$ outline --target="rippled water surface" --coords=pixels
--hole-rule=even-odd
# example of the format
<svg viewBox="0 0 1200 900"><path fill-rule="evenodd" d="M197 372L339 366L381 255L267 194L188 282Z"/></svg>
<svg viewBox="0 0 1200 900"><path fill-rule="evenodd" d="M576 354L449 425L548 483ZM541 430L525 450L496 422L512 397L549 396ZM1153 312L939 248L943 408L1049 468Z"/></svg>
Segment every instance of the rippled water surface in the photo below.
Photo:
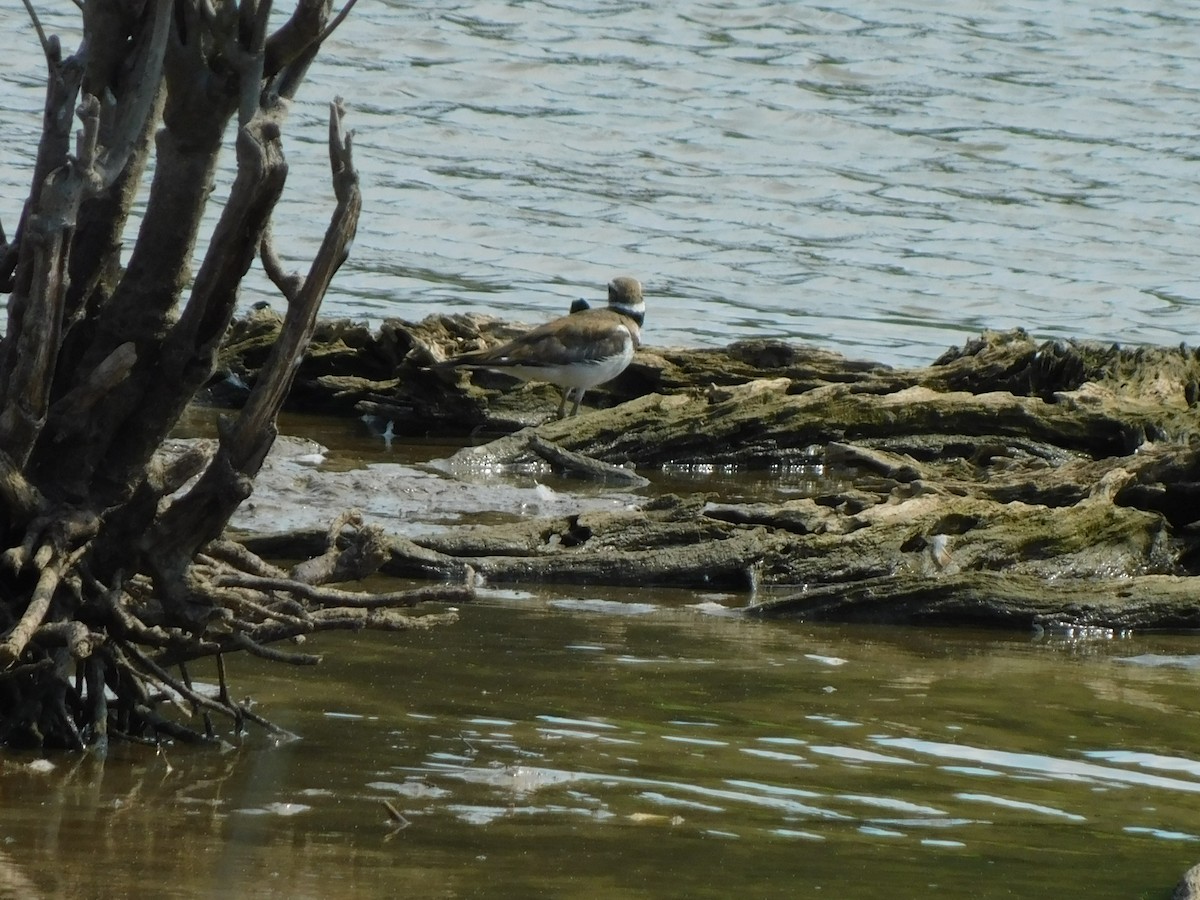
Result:
<svg viewBox="0 0 1200 900"><path fill-rule="evenodd" d="M258 710L305 737L273 751L258 738L230 754L125 747L104 766L58 759L52 771L34 771L10 754L0 773L0 896L198 896L237 893L279 897L945 897L1165 898L1175 879L1200 856L1200 768L1194 639L1176 638L1074 641L1065 638L748 623L718 613L739 598L657 590L624 594L498 592L463 610L460 624L398 639L376 635L324 637L308 645L328 654L321 670L280 671L243 658L232 662L236 687L259 700ZM384 800L404 818L390 823Z"/></svg>
<svg viewBox="0 0 1200 900"><path fill-rule="evenodd" d="M484 592L453 624L419 634L316 635L303 648L326 657L318 669L292 669L240 656L228 659L233 692L303 739L273 748L257 729L228 752L115 745L109 761L0 753L0 897L248 895L278 897L835 897L850 900L945 897L1165 900L1170 884L1200 857L1199 653L1195 635L1025 634L901 628L834 627L744 620L736 614L748 595L685 590L530 586ZM346 422L287 417L284 430L311 434L329 447L325 472L417 464L446 448L382 447ZM382 496L366 514L403 534L459 512L442 497L418 515ZM572 500L567 484L542 488L526 516ZM296 473L291 477L327 512L357 496L349 487L336 502ZM721 489L763 496L770 486L731 478ZM256 494L257 513L279 519L279 504ZM211 664L195 664L189 674L200 684L214 680ZM396 494L409 490L408 476L396 476Z"/></svg>
<svg viewBox="0 0 1200 900"><path fill-rule="evenodd" d="M326 103L337 93L348 99L366 201L358 242L326 305L333 315L416 318L435 310L482 310L535 321L561 313L576 296L598 296L613 273L641 276L651 299L649 342L716 345L741 335L783 336L889 362L924 362L986 327L1025 326L1036 334L1171 344L1194 340L1200 286L1193 261L1200 223L1200 167L1194 123L1200 121L1200 11L1189 3L862 3L844 8L793 3L482 2L456 3L364 0L328 44L289 122L292 182L276 228L297 260L310 253L333 206L323 150ZM37 129L42 77L35 40L19 4L6 0L0 9L0 108L8 136L0 153L0 216L10 225L24 192L25 139ZM65 29L77 21L73 6L44 10L49 28ZM272 289L256 275L245 300L271 299Z"/></svg>
<svg viewBox="0 0 1200 900"><path fill-rule="evenodd" d="M231 660L237 688L304 740L269 750L259 735L231 754L119 747L108 763L0 758L0 896L228 895L296 897L950 897L1159 898L1200 853L1200 760L1195 637L1116 639L813 627L745 622L721 613L748 598L671 591L545 590L488 594L454 626L403 637L322 637L325 667L297 672ZM328 300L327 312L371 319L473 309L538 321L625 271L643 278L651 303L648 342L715 345L739 336L783 336L889 362L924 362L983 328L1022 325L1040 335L1167 343L1195 340L1200 157L1200 15L1192 4L861 3L845 8L787 3L360 3L318 64L290 122L291 179L276 231L297 261L313 250L332 205L323 148L327 99L346 96L367 203L357 243ZM0 0L0 219L11 235L38 130L43 78L34 36L16 0ZM48 28L66 32L77 20L72 4L42 10ZM243 300L271 299L269 285L254 275ZM385 799L404 819L389 824Z"/></svg>

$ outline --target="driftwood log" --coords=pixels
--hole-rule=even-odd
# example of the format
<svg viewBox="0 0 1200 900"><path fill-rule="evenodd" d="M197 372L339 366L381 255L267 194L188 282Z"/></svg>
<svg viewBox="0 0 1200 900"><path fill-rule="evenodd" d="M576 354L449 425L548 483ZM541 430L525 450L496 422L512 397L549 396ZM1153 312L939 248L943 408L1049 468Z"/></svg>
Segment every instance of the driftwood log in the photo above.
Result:
<svg viewBox="0 0 1200 900"><path fill-rule="evenodd" d="M324 348L299 373L293 402L304 408L386 420L396 433L497 433L490 443L465 448L441 465L449 472L542 464L561 473L611 479L627 472L652 479L665 467L770 469L809 488L797 499L731 504L702 486L688 496L655 496L651 486L632 509L455 529L419 539L390 534L384 572L457 579L468 566L488 581L719 587L747 592L746 614L848 621L965 623L1025 628L1200 628L1200 598L1191 579L1200 565L1200 464L1195 447L1200 434L1200 353L1188 348L1126 348L1068 341L1037 342L1022 331L986 334L923 368L895 369L779 342L747 340L721 350L643 349L625 374L597 393L600 408L572 420L553 421L553 389L520 385L491 372L446 381L427 367L432 359L510 337L515 326L478 317L453 316L412 323L389 321L376 331L338 321L318 326ZM236 323L223 357L227 371L252 384L256 360L275 329L270 313L260 312ZM248 544L264 555L309 550L317 535L250 535Z"/></svg>

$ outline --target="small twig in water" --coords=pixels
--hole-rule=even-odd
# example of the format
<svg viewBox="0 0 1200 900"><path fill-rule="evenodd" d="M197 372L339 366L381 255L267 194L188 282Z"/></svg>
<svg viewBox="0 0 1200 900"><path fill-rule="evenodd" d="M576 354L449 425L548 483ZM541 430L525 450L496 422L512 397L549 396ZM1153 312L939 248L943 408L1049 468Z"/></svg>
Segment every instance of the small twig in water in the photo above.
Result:
<svg viewBox="0 0 1200 900"><path fill-rule="evenodd" d="M387 811L390 822L392 827L389 833L383 840L387 841L411 825L411 821L406 818L395 805L388 800L384 798L383 803Z"/></svg>

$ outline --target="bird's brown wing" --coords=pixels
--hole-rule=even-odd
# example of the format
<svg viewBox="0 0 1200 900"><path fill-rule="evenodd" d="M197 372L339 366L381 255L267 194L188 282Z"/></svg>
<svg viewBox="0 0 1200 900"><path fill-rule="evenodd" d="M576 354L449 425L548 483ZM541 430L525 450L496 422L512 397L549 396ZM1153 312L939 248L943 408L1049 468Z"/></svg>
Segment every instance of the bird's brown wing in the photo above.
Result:
<svg viewBox="0 0 1200 900"><path fill-rule="evenodd" d="M491 349L465 354L448 361L446 365L499 367L514 366L560 365L597 356L614 355L621 352L626 334L625 330L614 330L614 325L626 326L622 317L605 309L588 309L546 323L507 343Z"/></svg>

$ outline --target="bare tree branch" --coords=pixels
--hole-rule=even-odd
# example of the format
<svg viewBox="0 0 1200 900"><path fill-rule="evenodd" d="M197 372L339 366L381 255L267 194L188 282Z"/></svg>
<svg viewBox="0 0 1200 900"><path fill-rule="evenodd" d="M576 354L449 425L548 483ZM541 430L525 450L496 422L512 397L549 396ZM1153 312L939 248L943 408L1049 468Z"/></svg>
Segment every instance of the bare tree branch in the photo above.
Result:
<svg viewBox="0 0 1200 900"><path fill-rule="evenodd" d="M469 585L454 586L440 585L415 588L403 591L374 593L367 595L355 592L303 584L287 578L265 578L249 575L229 574L218 577L217 582L220 586L249 588L259 591L280 591L302 598L311 604L323 607L339 607L347 609L368 609L413 606L430 601L453 602L470 602L475 595Z"/></svg>
<svg viewBox="0 0 1200 900"><path fill-rule="evenodd" d="M344 109L339 101L331 105L330 136L331 167L338 203L321 246L295 302L289 305L280 337L273 346L270 357L237 420L224 430L217 456L192 490L169 508L147 537L160 554L168 547L189 560L204 543L217 537L244 496L245 479L256 474L276 435L275 420L293 380L297 364L311 338L319 306L333 276L345 258L354 236L361 207L357 173L352 164L351 138L343 129Z"/></svg>
<svg viewBox="0 0 1200 900"><path fill-rule="evenodd" d="M126 81L129 86L128 101L119 105L114 126L109 130L98 175L97 193L112 185L125 168L154 108L157 91L149 86L156 85L162 80L164 58L170 32L172 0L153 0L153 14L146 22L145 30L139 35L131 56L130 73Z"/></svg>
<svg viewBox="0 0 1200 900"><path fill-rule="evenodd" d="M289 304L294 300L303 285L303 276L294 272L289 273L284 271L283 263L276 251L274 246L272 225L268 222L268 227L264 233L260 248L260 259L263 265L264 271L280 291Z"/></svg>
<svg viewBox="0 0 1200 900"><path fill-rule="evenodd" d="M38 262L56 259L54 253L38 258L34 247L25 248L24 234L30 228L30 219L36 215L48 215L53 219L52 209L66 205L71 208L69 222L74 223L79 197L57 196L46 204L42 202L43 191L52 186L61 194L64 190L64 179L60 171L69 158L70 139L75 113L75 102L83 74L83 66L75 56L62 61L58 38L52 37L45 43L48 65L47 91L43 114L42 131L29 194L12 241L5 255L2 277L11 293L8 303L8 326L0 346L0 404L9 394L12 371L20 365L20 337L25 334L24 322L27 308L35 294L33 283L37 271L46 271ZM41 245L47 230L53 231L55 226L43 220L36 230L40 236L32 240ZM26 346L36 346L50 335L36 334L26 338ZM46 324L44 307L40 316L35 313L35 332Z"/></svg>
<svg viewBox="0 0 1200 900"><path fill-rule="evenodd" d="M99 102L93 97L86 97L78 111L84 125L78 138L78 157L53 171L27 225L19 268L28 271L28 279L18 274L18 295L13 301L21 310L18 331L6 340L4 363L12 367L1 373L0 446L4 446L16 465L24 466L45 422L61 339L69 259L76 217L87 184L95 179L95 136L98 128ZM28 292L21 291L28 282Z"/></svg>
<svg viewBox="0 0 1200 900"><path fill-rule="evenodd" d="M310 51L313 43L323 32L332 8L332 0L300 0L290 18L268 38L265 48L264 75L268 81L273 81L287 68L293 65Z"/></svg>
<svg viewBox="0 0 1200 900"><path fill-rule="evenodd" d="M22 0L29 15L47 59L58 59L59 50L56 36L48 38L43 29L39 18L30 0Z"/></svg>
<svg viewBox="0 0 1200 900"><path fill-rule="evenodd" d="M77 53L63 60L59 39L45 34L29 0L25 0L48 64L45 108L30 194L10 244L0 229L0 287L11 292L0 352L0 682L0 742L104 751L110 736L217 743L212 712L284 733L230 698L222 654L240 650L276 661L309 666L320 657L273 644L323 630L368 628L399 631L452 621L455 615L404 616L395 609L426 601L466 601L473 597L472 583L372 595L309 584L363 578L388 557L378 532L347 515L330 527L323 556L288 573L221 535L252 484L277 433L276 419L315 329L320 304L354 239L362 202L341 100L330 109L329 154L336 204L321 246L305 276L285 274L269 228L288 173L281 137L287 105L323 42L355 4L351 0L330 25L332 0L299 0L285 27L268 36L273 0L96 0L83 6L83 39ZM256 254L289 303L284 325L243 411L218 423L219 440L181 453L165 440L212 371L245 275ZM237 174L194 280L190 266L230 118L237 113ZM153 151L154 175L136 242L123 264L120 241ZM216 655L221 685L216 699L193 685L183 664ZM196 728L163 716L164 703L204 719Z"/></svg>
<svg viewBox="0 0 1200 900"><path fill-rule="evenodd" d="M46 616L63 571L63 561L59 560L55 563L45 566L42 570L28 606L21 619L0 643L0 668L6 668L13 665L19 658L35 632L41 627Z"/></svg>
<svg viewBox="0 0 1200 900"><path fill-rule="evenodd" d="M45 501L40 492L29 481L6 452L0 449L0 506L7 510L10 517L22 526L31 519L44 507Z"/></svg>
<svg viewBox="0 0 1200 900"><path fill-rule="evenodd" d="M68 439L85 425L89 412L128 376L137 359L136 348L132 342L126 342L115 349L87 378L54 404L49 411L49 416L61 420L62 425L54 430L54 438L57 443Z"/></svg>

